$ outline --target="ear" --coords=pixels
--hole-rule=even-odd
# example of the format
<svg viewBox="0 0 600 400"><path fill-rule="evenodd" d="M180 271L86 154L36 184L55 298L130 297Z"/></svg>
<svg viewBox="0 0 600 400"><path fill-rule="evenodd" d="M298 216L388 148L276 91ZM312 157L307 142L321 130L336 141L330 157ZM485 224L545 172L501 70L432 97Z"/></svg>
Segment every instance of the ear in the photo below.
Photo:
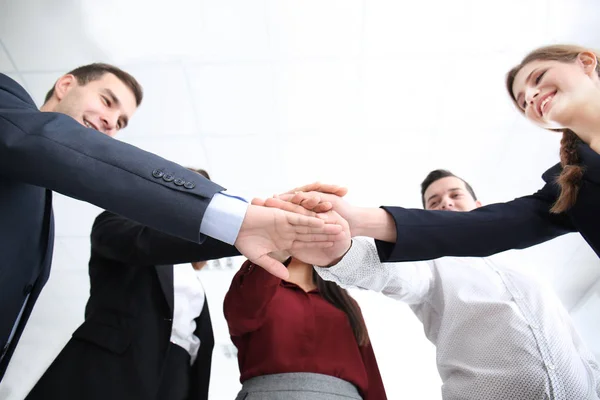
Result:
<svg viewBox="0 0 600 400"><path fill-rule="evenodd" d="M73 87L77 86L77 79L74 75L70 74L66 74L61 77L56 81L54 89L54 94L60 102L65 96Z"/></svg>
<svg viewBox="0 0 600 400"><path fill-rule="evenodd" d="M475 203L476 207L474 208L478 208L482 206L482 204L478 199Z"/></svg>
<svg viewBox="0 0 600 400"><path fill-rule="evenodd" d="M585 73L590 76L597 75L596 69L598 61L596 54L590 51L585 51L578 54L577 59L579 63L583 68Z"/></svg>

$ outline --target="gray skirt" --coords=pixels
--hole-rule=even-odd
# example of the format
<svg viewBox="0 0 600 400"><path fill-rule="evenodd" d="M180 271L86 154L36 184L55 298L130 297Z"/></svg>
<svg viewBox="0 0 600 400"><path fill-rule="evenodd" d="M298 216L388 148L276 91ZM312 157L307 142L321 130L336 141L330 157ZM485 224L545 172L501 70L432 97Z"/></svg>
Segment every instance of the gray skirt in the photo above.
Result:
<svg viewBox="0 0 600 400"><path fill-rule="evenodd" d="M249 379L244 382L241 390L235 400L332 400L362 400L362 398L354 385L348 382L338 378L326 375L313 373L285 373L281 374L275 374L256 377Z"/></svg>

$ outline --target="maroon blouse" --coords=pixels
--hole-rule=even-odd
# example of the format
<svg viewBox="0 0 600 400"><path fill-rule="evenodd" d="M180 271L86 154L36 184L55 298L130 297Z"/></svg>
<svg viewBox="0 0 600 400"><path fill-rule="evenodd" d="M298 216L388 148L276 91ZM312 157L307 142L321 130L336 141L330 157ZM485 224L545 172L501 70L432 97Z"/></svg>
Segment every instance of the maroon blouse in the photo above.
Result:
<svg viewBox="0 0 600 400"><path fill-rule="evenodd" d="M371 343L359 347L346 314L325 300L316 289L308 292L296 285L282 280L270 274L260 267L246 261L234 277L224 301L224 312L232 340L238 350L238 359L242 382L250 378L269 374L299 372L318 373L336 377L354 384L365 400L378 400L387 399Z"/></svg>

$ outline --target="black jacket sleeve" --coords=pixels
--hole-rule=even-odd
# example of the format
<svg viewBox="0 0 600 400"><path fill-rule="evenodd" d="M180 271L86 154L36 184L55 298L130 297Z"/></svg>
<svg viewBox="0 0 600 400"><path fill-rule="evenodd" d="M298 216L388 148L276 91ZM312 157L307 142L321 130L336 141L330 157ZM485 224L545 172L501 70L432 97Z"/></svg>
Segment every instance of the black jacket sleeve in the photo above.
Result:
<svg viewBox="0 0 600 400"><path fill-rule="evenodd" d="M92 252L106 258L126 264L137 265L149 265L176 264L214 259L232 256L236 256L240 254L233 246L209 237L201 244L196 243L160 232L118 215L105 211L98 216L93 225L91 236Z"/></svg>
<svg viewBox="0 0 600 400"><path fill-rule="evenodd" d="M214 194L223 188L199 175L163 158L111 138L92 129L86 128L67 115L48 112L40 112L22 87L5 75L0 74L0 175L8 179L47 188L125 216L141 223L176 236L195 241L201 241L199 229L206 208Z"/></svg>
<svg viewBox="0 0 600 400"><path fill-rule="evenodd" d="M427 260L447 256L487 256L510 249L521 249L535 245L575 230L566 214L552 215L549 211L559 192L553 179L560 170L558 164L546 172L543 177L548 183L539 191L532 195L518 198L510 202L488 205L469 212L430 211L397 207L382 207L393 217L396 224L397 236L396 243L376 241L378 252L382 262L393 262Z"/></svg>

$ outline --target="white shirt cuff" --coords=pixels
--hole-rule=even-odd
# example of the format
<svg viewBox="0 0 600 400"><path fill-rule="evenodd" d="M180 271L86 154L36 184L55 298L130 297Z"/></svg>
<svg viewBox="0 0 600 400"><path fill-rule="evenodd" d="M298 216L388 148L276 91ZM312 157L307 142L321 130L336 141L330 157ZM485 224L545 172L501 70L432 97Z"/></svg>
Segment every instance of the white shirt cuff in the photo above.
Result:
<svg viewBox="0 0 600 400"><path fill-rule="evenodd" d="M209 236L226 243L233 245L235 242L244 219L249 203L237 197L233 197L221 192L214 195L205 212L200 228L200 233Z"/></svg>

